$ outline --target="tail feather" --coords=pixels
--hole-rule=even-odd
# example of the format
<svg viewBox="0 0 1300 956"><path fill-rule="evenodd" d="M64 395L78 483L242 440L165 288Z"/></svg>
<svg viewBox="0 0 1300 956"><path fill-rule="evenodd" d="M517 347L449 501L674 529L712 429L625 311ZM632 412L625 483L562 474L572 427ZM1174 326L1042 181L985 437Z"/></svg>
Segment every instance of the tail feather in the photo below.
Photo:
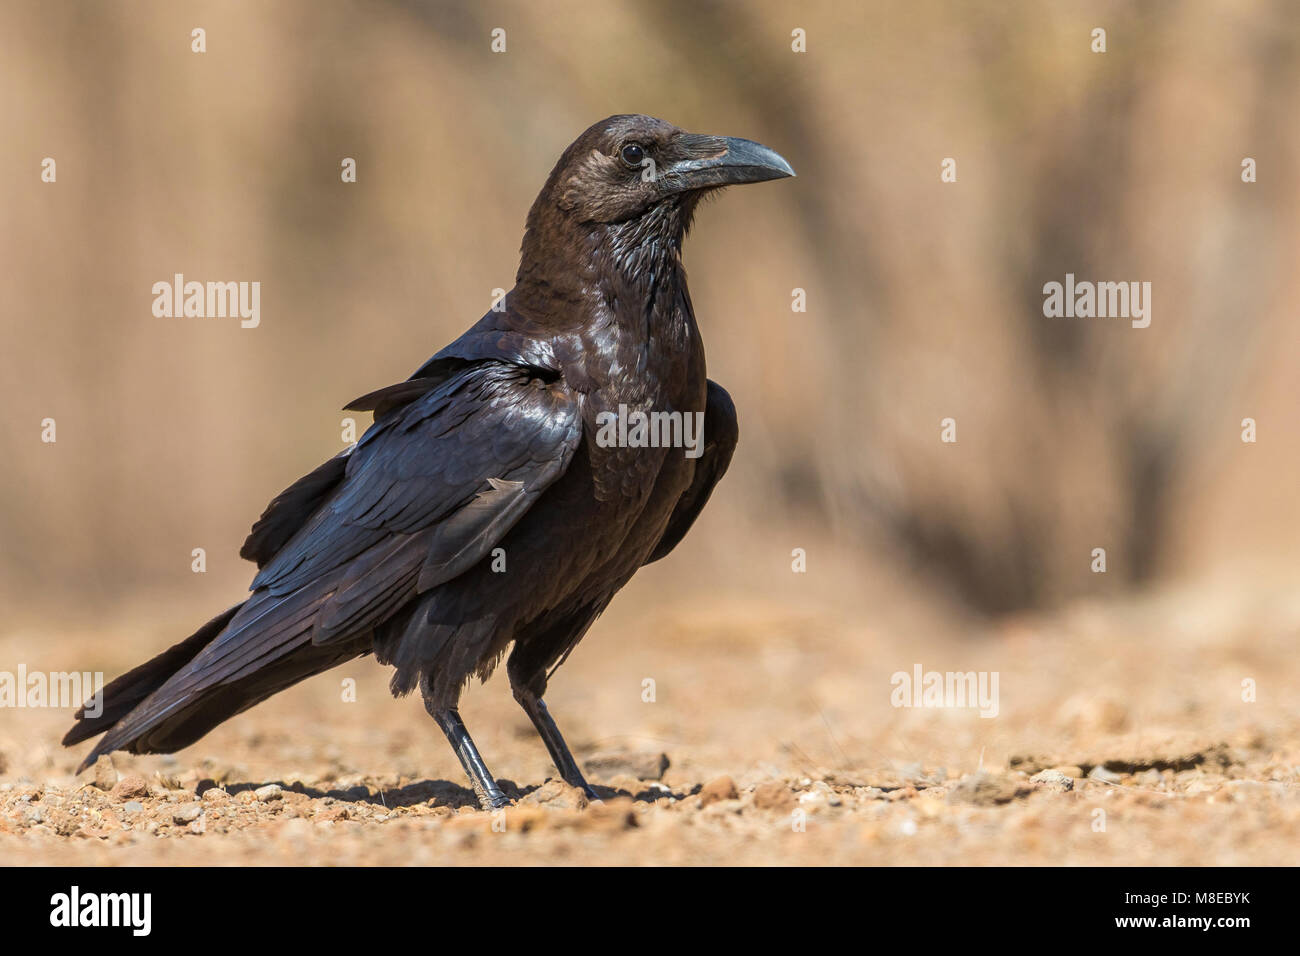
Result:
<svg viewBox="0 0 1300 956"><path fill-rule="evenodd" d="M191 637L104 688L104 713L92 720L79 711L78 722L64 739L65 746L106 732L78 769L78 773L92 765L100 755L117 750L139 753L169 753L193 743L226 720L302 680L371 651L373 639L369 631L328 647L310 644L311 616L288 602L280 602L279 634L268 635L259 625L267 623L253 600L224 612ZM229 652L259 647L266 653L247 667L240 668L242 654ZM241 623L240 610L249 618L247 629Z"/></svg>
<svg viewBox="0 0 1300 956"><path fill-rule="evenodd" d="M367 635L362 639L344 644L319 647L308 645L234 683L216 685L174 701L163 717L138 722L131 716L108 733L96 746L83 762L78 772L92 765L100 754L118 750L136 753L171 753L194 743L220 724L273 695L301 681L370 651L372 639Z"/></svg>
<svg viewBox="0 0 1300 956"><path fill-rule="evenodd" d="M244 604L240 603L227 610L204 625L194 634L143 664L112 681L98 694L100 705L98 716L87 716L85 704L74 715L76 722L61 741L64 746L71 746L108 730L187 664L222 631Z"/></svg>

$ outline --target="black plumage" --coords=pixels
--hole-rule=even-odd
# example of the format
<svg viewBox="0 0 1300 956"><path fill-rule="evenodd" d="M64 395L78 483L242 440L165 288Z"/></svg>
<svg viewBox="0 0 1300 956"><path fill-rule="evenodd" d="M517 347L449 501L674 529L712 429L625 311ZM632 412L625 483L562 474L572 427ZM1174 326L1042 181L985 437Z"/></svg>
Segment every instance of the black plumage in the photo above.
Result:
<svg viewBox="0 0 1300 956"><path fill-rule="evenodd" d="M508 650L508 679L567 782L589 789L541 699L551 674L636 569L667 554L685 535L730 462L737 436L735 410L726 391L706 378L704 356L680 258L682 242L701 196L723 186L794 175L783 158L746 140L691 134L646 116L614 116L590 127L561 157L530 212L515 286L503 302L404 382L373 392L348 407L374 413L375 422L355 444L277 495L254 526L240 554L259 565L248 600L216 617L191 637L105 687L102 715L79 713L65 745L105 733L81 767L109 751L168 752L186 746L234 714L307 677L369 652L393 668L394 694L420 689L427 708L447 734L485 807L505 803L455 710L461 690L471 675L486 678ZM601 415L630 409L704 415L703 454L691 458L682 448L608 446L596 440Z"/></svg>

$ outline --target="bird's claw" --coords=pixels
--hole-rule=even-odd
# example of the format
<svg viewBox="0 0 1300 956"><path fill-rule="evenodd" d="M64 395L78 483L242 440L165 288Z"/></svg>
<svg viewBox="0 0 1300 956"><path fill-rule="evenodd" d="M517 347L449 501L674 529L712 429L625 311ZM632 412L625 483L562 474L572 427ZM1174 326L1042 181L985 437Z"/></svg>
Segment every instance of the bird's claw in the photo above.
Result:
<svg viewBox="0 0 1300 956"><path fill-rule="evenodd" d="M582 791L589 803L594 804L603 804L603 799L592 786L584 780L569 783Z"/></svg>

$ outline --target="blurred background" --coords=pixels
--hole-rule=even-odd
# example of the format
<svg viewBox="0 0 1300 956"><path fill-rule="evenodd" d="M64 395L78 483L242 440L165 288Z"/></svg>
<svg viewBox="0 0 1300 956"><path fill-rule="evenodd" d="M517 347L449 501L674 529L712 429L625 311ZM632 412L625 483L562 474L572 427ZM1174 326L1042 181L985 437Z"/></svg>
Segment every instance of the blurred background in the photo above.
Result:
<svg viewBox="0 0 1300 956"><path fill-rule="evenodd" d="M1245 3L1089 4L621 4L585 17L582 4L8 3L0 14L4 253L4 470L0 477L0 574L6 608L113 600L134 589L226 588L247 575L233 552L269 496L340 445L340 406L363 391L401 379L485 311L493 288L511 286L525 213L558 153L589 123L612 112L650 112L689 129L755 138L783 152L800 172L797 181L727 195L703 211L686 255L713 376L730 388L742 413L742 449L702 535L722 548L691 547L696 560L755 560L734 534L771 539L772 573L788 576L789 548L831 538L868 565L882 560L923 575L928 592L981 612L1005 612L1182 574L1270 569L1300 556L1296 423L1300 384L1300 122L1300 8L1266 0ZM1142 331L1121 321L1044 319L1041 286L1065 276L1152 282L1154 322ZM153 317L151 285L178 272L199 280L260 280L263 324ZM207 578L191 576L189 552L203 545L211 556ZM1240 442L1242 417L1258 420L1259 443ZM357 159L358 183L340 183L341 158ZM58 422L57 446L38 441L45 416ZM1091 548L1107 548L1108 573L1091 573ZM957 444L939 443L942 418L958 421ZM1108 29L1108 52L1090 52L1093 26ZM39 181L43 157L57 159L57 185ZM193 26L207 30L207 53L189 51ZM944 157L957 159L957 183L939 182ZM1256 159L1259 182L1242 184L1240 162ZM507 53L490 52L492 28L506 29ZM808 52L791 52L792 28L807 30ZM790 311L793 288L807 290L807 314Z"/></svg>
<svg viewBox="0 0 1300 956"><path fill-rule="evenodd" d="M751 646L727 659L739 668L767 652L769 676L788 673L799 653L846 725L860 676L829 673L893 643L902 650L880 670L904 668L938 635L996 634L1043 617L1179 594L1155 625L1132 624L1123 641L1183 641L1161 621L1233 621L1265 604L1281 650L1300 629L1294 590L1300 547L1300 268L1300 7L1291 2L705 3L303 3L4 3L0 13L3 467L0 471L0 628L22 649L74 632L99 636L98 663L133 664L239 597L253 570L235 556L248 527L275 492L342 447L340 407L361 393L402 379L487 310L493 289L512 285L525 213L561 150L593 121L615 112L647 112L692 130L758 139L790 159L798 179L729 192L701 210L684 254L711 372L736 399L743 437L731 471L684 547L632 583L610 614L688 613L708 633L779 630L778 653ZM261 281L261 327L245 331L232 319L154 318L151 286L180 272L189 279ZM1152 321L1044 318L1042 285L1077 278L1152 283ZM57 159L57 184L40 182L42 158ZM342 158L357 159L357 183L340 183ZM57 444L40 442L43 418L57 420ZM955 418L958 442L940 442L940 421ZM190 52L192 28L205 28L207 53ZM1107 573L1092 573L1092 549L1106 548ZM1258 183L1241 182L1243 158L1258 163ZM793 548L807 550L807 573L791 572ZM1257 420L1258 443L1241 442L1245 417ZM1093 28L1106 29L1107 53L1091 52ZM791 312L792 289L806 290L807 313ZM207 573L190 571L196 547L207 549ZM940 182L944 158L956 159L957 182ZM792 29L806 30L807 53L792 52ZM496 27L506 29L506 53L489 48ZM616 638L600 623L587 643Z"/></svg>

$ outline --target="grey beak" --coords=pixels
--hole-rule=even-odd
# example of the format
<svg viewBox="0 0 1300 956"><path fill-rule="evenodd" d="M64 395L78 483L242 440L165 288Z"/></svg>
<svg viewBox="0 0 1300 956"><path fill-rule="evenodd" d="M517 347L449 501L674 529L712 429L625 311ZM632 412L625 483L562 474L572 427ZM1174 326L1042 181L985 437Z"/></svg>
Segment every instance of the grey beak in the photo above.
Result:
<svg viewBox="0 0 1300 956"><path fill-rule="evenodd" d="M663 174L667 185L674 190L681 190L754 183L796 176L788 161L771 149L753 141L739 138L699 136L692 139L713 154L700 158L692 158L673 163Z"/></svg>

